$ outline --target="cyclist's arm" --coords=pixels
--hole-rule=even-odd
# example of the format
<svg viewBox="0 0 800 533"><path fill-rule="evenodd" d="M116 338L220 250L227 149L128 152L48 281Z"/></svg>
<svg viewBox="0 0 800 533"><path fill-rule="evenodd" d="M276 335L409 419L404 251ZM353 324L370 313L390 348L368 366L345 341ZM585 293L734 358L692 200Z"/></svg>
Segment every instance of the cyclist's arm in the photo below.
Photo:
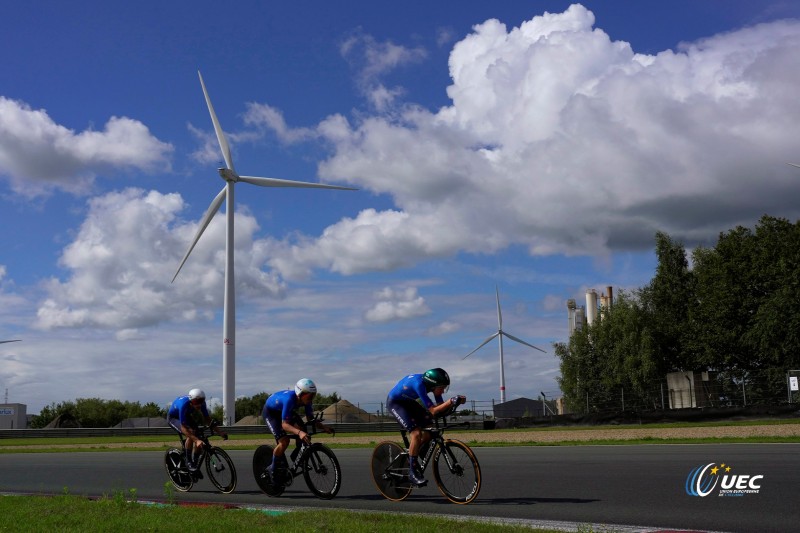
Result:
<svg viewBox="0 0 800 533"><path fill-rule="evenodd" d="M448 400L436 405L432 406L429 410L432 416L437 417L444 416L450 412L453 408L453 404Z"/></svg>
<svg viewBox="0 0 800 533"><path fill-rule="evenodd" d="M299 425L294 424L292 420L288 420L284 418L281 423L282 428L285 432L290 434L295 435L302 440L308 440L308 433L299 427Z"/></svg>
<svg viewBox="0 0 800 533"><path fill-rule="evenodd" d="M441 397L437 397L438 404L431 408L430 409L431 414L435 417L444 416L448 415L450 412L455 410L457 406L466 402L466 396L455 396L447 400L442 401Z"/></svg>
<svg viewBox="0 0 800 533"><path fill-rule="evenodd" d="M225 440L229 439L228 438L228 433L223 430L221 430L216 420L212 420L210 416L206 418L206 423L213 432L220 436Z"/></svg>
<svg viewBox="0 0 800 533"><path fill-rule="evenodd" d="M318 420L313 420L313 418L308 420L310 421L309 422L313 421L315 425L316 428L327 433L331 434L335 434L335 430L332 428L324 424L322 421Z"/></svg>
<svg viewBox="0 0 800 533"><path fill-rule="evenodd" d="M177 418L179 420L182 433L191 441L196 442L200 442L196 435L196 431L192 423L191 424L192 419L190 415L190 406L187 401L179 410Z"/></svg>

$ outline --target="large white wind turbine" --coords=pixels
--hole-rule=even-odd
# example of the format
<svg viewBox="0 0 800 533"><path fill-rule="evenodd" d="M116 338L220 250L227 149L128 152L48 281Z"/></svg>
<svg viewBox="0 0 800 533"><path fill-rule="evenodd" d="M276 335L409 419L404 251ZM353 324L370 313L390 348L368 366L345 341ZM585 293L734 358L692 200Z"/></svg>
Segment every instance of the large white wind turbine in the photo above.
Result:
<svg viewBox="0 0 800 533"><path fill-rule="evenodd" d="M504 364L503 335L514 341L545 353L545 351L514 336L502 330L502 317L499 299L499 291L496 286L497 316L498 314L498 331L490 336L471 352L461 359L465 359L477 351L495 338L498 338L499 342L500 374L500 403L505 403L506 399L505 389Z"/></svg>
<svg viewBox="0 0 800 533"><path fill-rule="evenodd" d="M223 408L225 425L233 425L235 421L235 313L234 254L234 186L238 181L264 187L284 187L317 188L345 190L357 190L353 188L272 178L241 176L236 173L232 160L230 148L213 108L201 74L198 70L201 85L210 115L226 166L218 169L219 176L225 181L225 185L211 203L204 215L196 233L172 280L173 282L206 228L225 199L226 205L226 250L223 328Z"/></svg>

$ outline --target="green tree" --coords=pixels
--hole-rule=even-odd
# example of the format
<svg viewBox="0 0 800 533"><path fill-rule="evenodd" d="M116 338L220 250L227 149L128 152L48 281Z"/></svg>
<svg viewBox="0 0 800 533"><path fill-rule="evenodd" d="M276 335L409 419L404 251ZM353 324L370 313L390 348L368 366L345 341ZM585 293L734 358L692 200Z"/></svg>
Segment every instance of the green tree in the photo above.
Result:
<svg viewBox="0 0 800 533"><path fill-rule="evenodd" d="M65 414L74 418L75 408L75 403L67 401L62 403L57 404L53 401L50 405L43 408L38 415L33 416L31 422L31 427L35 429L44 428L59 416Z"/></svg>
<svg viewBox="0 0 800 533"><path fill-rule="evenodd" d="M656 236L656 253L658 261L655 276L648 285L639 291L639 298L646 321L650 326L651 346L655 371L659 375L678 370L694 370L697 365L697 361L690 338L689 310L696 304L695 274L689 270L685 249L682 244L672 240L666 233L658 232Z"/></svg>
<svg viewBox="0 0 800 533"><path fill-rule="evenodd" d="M696 304L691 313L691 345L698 358L698 366L721 370L747 369L752 363L752 352L742 341L758 308L759 292L756 274L753 270L754 245L752 232L747 228L739 227L726 234L721 234L715 248L697 248L693 253L694 272L697 281Z"/></svg>
<svg viewBox="0 0 800 533"><path fill-rule="evenodd" d="M318 393L315 397L314 401L313 406L314 411L321 411L329 406L334 404L340 401L341 399L337 393L338 392L333 392L332 394L326 395Z"/></svg>
<svg viewBox="0 0 800 533"><path fill-rule="evenodd" d="M261 392L249 397L243 397L236 400L235 405L237 417L241 418L247 416L260 416L262 412L265 402L270 395L266 392Z"/></svg>
<svg viewBox="0 0 800 533"><path fill-rule="evenodd" d="M598 409L597 401L605 392L605 387L601 379L604 372L600 358L592 341L592 332L596 325L575 330L568 343L554 343L555 355L561 360L560 365L561 374L557 379L560 388L563 393L568 410L575 412L593 411Z"/></svg>
<svg viewBox="0 0 800 533"><path fill-rule="evenodd" d="M754 235L756 253L754 268L757 275L757 290L758 306L743 340L751 351L757 354L761 366L771 368L798 368L800 361L800 287L800 223L791 224L788 220L764 216L760 220Z"/></svg>

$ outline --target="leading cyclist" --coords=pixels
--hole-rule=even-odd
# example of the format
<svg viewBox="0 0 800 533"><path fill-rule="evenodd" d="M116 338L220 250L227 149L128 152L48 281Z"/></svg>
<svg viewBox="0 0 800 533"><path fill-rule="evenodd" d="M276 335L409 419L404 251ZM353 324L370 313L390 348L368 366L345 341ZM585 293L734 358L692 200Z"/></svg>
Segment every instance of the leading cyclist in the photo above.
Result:
<svg viewBox="0 0 800 533"><path fill-rule="evenodd" d="M466 402L466 396L454 396L447 401L443 401L443 394L449 389L450 379L446 371L441 368L433 368L422 374L410 374L401 379L390 391L387 398L387 408L395 417L403 429L407 431L410 437L409 450L409 481L417 486L423 486L428 483L418 469L417 460L421 447L430 440L430 433L422 430L431 425L433 417L443 416L459 405ZM432 402L428 394L432 392L436 403Z"/></svg>
<svg viewBox="0 0 800 533"><path fill-rule="evenodd" d="M185 437L185 449L187 466L192 472L200 466L195 463L195 456L202 450L203 443L196 435L199 424L203 423L210 426L213 431L227 440L228 435L213 423L207 409L205 392L198 387L189 391L188 395L180 396L173 401L167 415L168 424L176 431Z"/></svg>
<svg viewBox="0 0 800 533"><path fill-rule="evenodd" d="M274 393L268 397L262 411L262 415L269 430L274 436L276 441L271 465L267 469L270 476L274 481L276 469L284 470L289 466L285 456L285 452L291 440L289 434L297 435L305 444L310 444L310 438L305 429L301 428L302 420L294 411L298 408L303 406L307 421L312 421L314 417L312 404L318 388L311 379L303 378L296 383L294 390L286 390ZM317 428L328 433L334 433L333 429L326 426L320 421L316 421Z"/></svg>

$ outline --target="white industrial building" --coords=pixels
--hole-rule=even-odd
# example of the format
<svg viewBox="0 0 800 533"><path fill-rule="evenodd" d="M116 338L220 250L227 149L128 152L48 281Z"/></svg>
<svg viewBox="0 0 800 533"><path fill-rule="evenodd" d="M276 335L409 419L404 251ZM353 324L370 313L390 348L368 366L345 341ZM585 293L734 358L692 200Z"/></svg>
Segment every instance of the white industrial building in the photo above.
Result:
<svg viewBox="0 0 800 533"><path fill-rule="evenodd" d="M586 305L578 307L574 299L567 300L569 331L570 338L575 331L579 331L585 326L590 326L609 309L611 308L613 301L613 287L607 285L606 292L599 295L595 289L589 289L586 293Z"/></svg>
<svg viewBox="0 0 800 533"><path fill-rule="evenodd" d="M13 403L4 403L0 405L0 429L23 429L27 428L27 407L25 404Z"/></svg>

